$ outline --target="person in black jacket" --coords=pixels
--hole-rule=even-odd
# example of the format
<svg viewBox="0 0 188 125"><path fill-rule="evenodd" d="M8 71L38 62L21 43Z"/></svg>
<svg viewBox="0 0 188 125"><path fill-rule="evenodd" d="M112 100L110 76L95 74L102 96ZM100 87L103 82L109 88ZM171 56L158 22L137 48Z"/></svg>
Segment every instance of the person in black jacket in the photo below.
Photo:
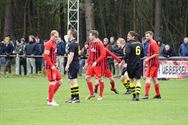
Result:
<svg viewBox="0 0 188 125"><path fill-rule="evenodd" d="M58 68L61 74L65 73L64 72L64 60L65 52L66 42L64 41L60 38L57 44L57 50L56 55L57 53L57 58Z"/></svg>
<svg viewBox="0 0 188 125"><path fill-rule="evenodd" d="M4 45L2 41L0 41L0 55L3 55L3 47ZM0 56L0 70L1 72L1 68L3 64L3 57Z"/></svg>
<svg viewBox="0 0 188 125"><path fill-rule="evenodd" d="M166 45L165 46L165 47L162 53L164 53L162 55L167 58L174 56L175 56L175 54L174 50L172 50L168 44Z"/></svg>
<svg viewBox="0 0 188 125"><path fill-rule="evenodd" d="M12 59L11 55L13 54L14 48L10 41L11 40L9 36L5 36L4 40L3 53L5 56L6 54L5 61L5 65L4 74L8 73L6 72L11 73L11 63Z"/></svg>
<svg viewBox="0 0 188 125"><path fill-rule="evenodd" d="M25 49L26 45L25 40L26 39L22 38L20 40L20 46L18 52L18 54L22 56L21 58L20 56L20 60L19 63L20 61L19 66L19 75L23 74L22 73L21 68L23 66L24 71L24 75L28 74L27 73L26 60L25 53Z"/></svg>
<svg viewBox="0 0 188 125"><path fill-rule="evenodd" d="M38 56L42 56L44 49L44 45L38 36L35 37L36 45L36 50L35 55ZM41 57L36 57L35 60L36 70L36 74L41 74L42 72L42 64L43 58Z"/></svg>
<svg viewBox="0 0 188 125"><path fill-rule="evenodd" d="M36 46L35 39L33 35L30 35L29 38L29 43L27 43L25 48L25 52L27 59L26 57L27 63L27 75L31 74L35 74L36 72L35 58L32 56L36 55Z"/></svg>
<svg viewBox="0 0 188 125"><path fill-rule="evenodd" d="M113 74L114 76L115 74L115 70L114 59L113 58L109 58L108 61L109 68L110 70ZM115 45L115 40L113 36L111 38L110 36L109 50L114 53Z"/></svg>

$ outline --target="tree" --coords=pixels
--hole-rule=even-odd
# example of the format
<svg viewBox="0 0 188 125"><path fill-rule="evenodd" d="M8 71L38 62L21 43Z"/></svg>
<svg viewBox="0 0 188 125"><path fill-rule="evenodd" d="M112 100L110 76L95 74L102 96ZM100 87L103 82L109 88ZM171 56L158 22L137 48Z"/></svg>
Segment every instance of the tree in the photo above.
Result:
<svg viewBox="0 0 188 125"><path fill-rule="evenodd" d="M85 6L85 13L86 27L86 31L87 41L88 39L88 34L90 30L95 29L94 19L93 6L92 0L84 0Z"/></svg>
<svg viewBox="0 0 188 125"><path fill-rule="evenodd" d="M13 33L12 20L12 0L6 0L6 7L4 21L5 22L4 25L4 35L11 35L12 37Z"/></svg>
<svg viewBox="0 0 188 125"><path fill-rule="evenodd" d="M160 36L160 32L161 22L161 0L155 0L155 26L154 30L155 34L155 39Z"/></svg>

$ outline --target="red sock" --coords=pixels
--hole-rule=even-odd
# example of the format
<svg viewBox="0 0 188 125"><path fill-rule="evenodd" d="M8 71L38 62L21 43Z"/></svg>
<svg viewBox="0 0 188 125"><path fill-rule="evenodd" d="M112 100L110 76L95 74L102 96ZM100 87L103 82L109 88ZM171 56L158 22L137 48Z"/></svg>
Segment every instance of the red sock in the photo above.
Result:
<svg viewBox="0 0 188 125"><path fill-rule="evenodd" d="M88 87L90 92L90 95L93 95L94 94L92 82L87 82Z"/></svg>
<svg viewBox="0 0 188 125"><path fill-rule="evenodd" d="M54 94L55 94L61 85L58 81L55 85Z"/></svg>
<svg viewBox="0 0 188 125"><path fill-rule="evenodd" d="M111 87L112 88L110 89L115 90L115 84L114 80L112 80L110 81Z"/></svg>
<svg viewBox="0 0 188 125"><path fill-rule="evenodd" d="M100 85L100 89L99 96L103 97L101 96L103 96L104 86L104 82L100 82L99 87Z"/></svg>
<svg viewBox="0 0 188 125"><path fill-rule="evenodd" d="M95 84L95 90L98 90L99 84Z"/></svg>
<svg viewBox="0 0 188 125"><path fill-rule="evenodd" d="M54 94L55 85L49 85L48 92L48 96L49 102L53 102L52 101Z"/></svg>
<svg viewBox="0 0 188 125"><path fill-rule="evenodd" d="M160 94L160 87L159 83L155 84L154 84L156 95L159 96Z"/></svg>
<svg viewBox="0 0 188 125"><path fill-rule="evenodd" d="M148 96L149 95L150 87L150 83L146 83L145 86L145 96Z"/></svg>

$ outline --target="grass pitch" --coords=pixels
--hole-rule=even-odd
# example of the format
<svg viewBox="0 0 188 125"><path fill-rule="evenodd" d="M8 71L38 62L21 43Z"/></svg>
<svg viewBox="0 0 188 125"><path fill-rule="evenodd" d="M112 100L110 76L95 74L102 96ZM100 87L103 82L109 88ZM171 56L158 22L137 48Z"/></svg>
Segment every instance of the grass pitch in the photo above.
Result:
<svg viewBox="0 0 188 125"><path fill-rule="evenodd" d="M68 104L63 102L69 98L69 85L66 77L63 78L63 84L60 89L55 96L55 100L61 105L58 107L49 107L46 102L47 92L48 83L46 77L16 77L4 78L0 77L0 125L184 125L188 124L188 80L178 80L160 81L161 85L161 90L162 100L155 100L151 98L154 96L154 90L152 85L151 88L151 95L149 100L143 100L136 102L131 101L131 95L123 95L124 91L124 88L119 79L116 79L117 87L120 93L118 96L110 91L110 86L109 81L105 78L105 89L104 98L101 102L94 99L88 101L84 99L89 94L86 83L83 77L78 80L80 88L81 103L77 104ZM144 88L144 81L142 81L142 91L141 96L145 95L144 94L143 90Z"/></svg>

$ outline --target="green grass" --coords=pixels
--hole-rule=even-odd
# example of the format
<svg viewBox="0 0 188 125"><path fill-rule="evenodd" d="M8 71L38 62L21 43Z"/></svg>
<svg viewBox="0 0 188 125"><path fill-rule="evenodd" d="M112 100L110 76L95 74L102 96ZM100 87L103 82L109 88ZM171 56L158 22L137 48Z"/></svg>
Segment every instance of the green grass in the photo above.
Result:
<svg viewBox="0 0 188 125"><path fill-rule="evenodd" d="M79 78L81 102L80 104L67 104L63 102L69 98L69 85L67 81L67 78L63 78L63 84L58 92L55 97L56 101L61 105L58 107L50 107L46 105L47 89L48 83L45 77L16 77L4 78L0 77L0 125L183 125L188 124L188 80L178 80L160 81L161 87L162 99L160 100L148 99L150 100L142 100L139 102L131 102L131 95L123 95L124 89L121 84L119 79L116 79L117 87L121 94L117 95L114 94L109 90L110 86L107 79L105 79L105 87L104 100L98 101L95 99L88 101L85 100L85 98L88 94L87 86L83 78ZM151 96L154 96L154 90L152 85L151 90ZM142 97L144 94L142 88ZM143 86L144 81L142 81Z"/></svg>

